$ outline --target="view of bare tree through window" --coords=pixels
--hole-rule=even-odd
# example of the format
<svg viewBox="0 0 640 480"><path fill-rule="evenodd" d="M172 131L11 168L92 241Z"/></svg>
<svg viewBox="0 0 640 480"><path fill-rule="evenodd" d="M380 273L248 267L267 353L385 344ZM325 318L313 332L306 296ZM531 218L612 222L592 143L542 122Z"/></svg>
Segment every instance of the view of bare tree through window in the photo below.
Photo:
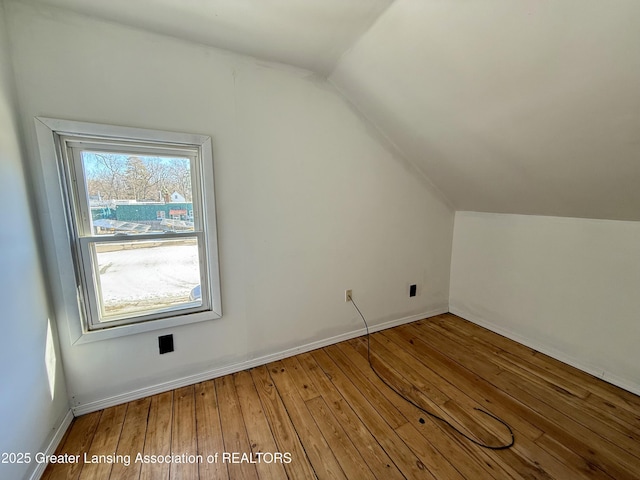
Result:
<svg viewBox="0 0 640 480"><path fill-rule="evenodd" d="M159 202L165 200L164 196L176 192L182 195L187 202L192 202L191 176L189 160L184 158L169 158L134 156L129 156L120 154L93 152L83 152L83 159L88 191L90 198L96 197L105 200L133 200L141 202Z"/></svg>

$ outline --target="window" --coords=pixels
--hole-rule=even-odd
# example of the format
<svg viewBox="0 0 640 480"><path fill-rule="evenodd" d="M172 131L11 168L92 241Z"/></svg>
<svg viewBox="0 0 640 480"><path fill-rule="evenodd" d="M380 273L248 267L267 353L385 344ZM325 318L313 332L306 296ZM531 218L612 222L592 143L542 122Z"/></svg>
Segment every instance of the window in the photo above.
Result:
<svg viewBox="0 0 640 480"><path fill-rule="evenodd" d="M117 127L49 119L37 119L40 149L54 148L61 194L66 220L72 265L59 265L62 274L71 267L74 273L78 312L82 319L83 335L116 330L118 335L216 318L221 316L211 148L209 137Z"/></svg>

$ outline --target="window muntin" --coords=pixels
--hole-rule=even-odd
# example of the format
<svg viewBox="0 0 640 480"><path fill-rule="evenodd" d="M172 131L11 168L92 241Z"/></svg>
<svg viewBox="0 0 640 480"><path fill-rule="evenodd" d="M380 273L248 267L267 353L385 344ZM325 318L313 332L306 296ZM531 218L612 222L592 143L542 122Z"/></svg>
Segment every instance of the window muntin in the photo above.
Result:
<svg viewBox="0 0 640 480"><path fill-rule="evenodd" d="M210 281L204 201L202 162L199 148L129 141L105 140L69 135L59 136L68 196L68 206L82 309L87 330L97 330L211 310ZM193 212L192 219L185 216L188 210ZM200 295L194 298L196 287ZM185 211L184 216L174 214ZM164 216L158 214L160 208Z"/></svg>

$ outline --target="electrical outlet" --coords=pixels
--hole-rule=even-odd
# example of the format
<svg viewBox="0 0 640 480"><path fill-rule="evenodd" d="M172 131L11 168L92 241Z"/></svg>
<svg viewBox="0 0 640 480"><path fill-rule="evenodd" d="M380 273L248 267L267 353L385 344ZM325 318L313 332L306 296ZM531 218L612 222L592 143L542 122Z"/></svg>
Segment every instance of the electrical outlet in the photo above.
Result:
<svg viewBox="0 0 640 480"><path fill-rule="evenodd" d="M415 297L417 293L417 286L416 284L412 284L409 288L409 297Z"/></svg>
<svg viewBox="0 0 640 480"><path fill-rule="evenodd" d="M345 302L349 302L352 301L352 291L351 289L347 289L346 291L345 289Z"/></svg>

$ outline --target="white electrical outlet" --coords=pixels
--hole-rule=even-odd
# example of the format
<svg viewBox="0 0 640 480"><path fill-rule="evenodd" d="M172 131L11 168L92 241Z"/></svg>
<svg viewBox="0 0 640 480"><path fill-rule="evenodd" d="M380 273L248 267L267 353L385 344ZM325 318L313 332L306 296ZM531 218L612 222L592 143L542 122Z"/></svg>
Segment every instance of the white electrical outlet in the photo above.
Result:
<svg viewBox="0 0 640 480"><path fill-rule="evenodd" d="M351 289L347 289L346 291L345 289L345 302L349 302L352 301L352 291Z"/></svg>

